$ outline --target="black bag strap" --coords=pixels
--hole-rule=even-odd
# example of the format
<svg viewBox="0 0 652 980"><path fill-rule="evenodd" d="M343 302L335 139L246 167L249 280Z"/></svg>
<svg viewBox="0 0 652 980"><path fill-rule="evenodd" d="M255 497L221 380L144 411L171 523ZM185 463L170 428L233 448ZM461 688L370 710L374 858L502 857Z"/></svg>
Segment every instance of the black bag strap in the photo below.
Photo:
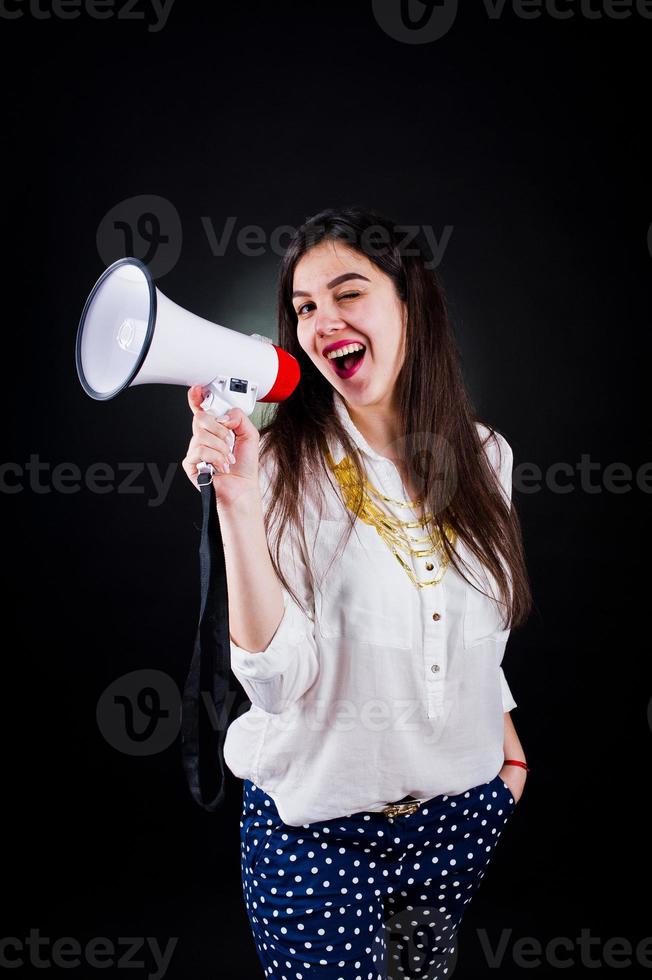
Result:
<svg viewBox="0 0 652 980"><path fill-rule="evenodd" d="M228 615L228 595L223 543L211 473L206 472L198 475L202 501L202 526L199 552L200 562L201 598L199 621L191 664L183 692L182 711L182 761L192 796L199 805L211 813L222 806L225 799L225 778L223 748L227 727L227 711L230 665L230 639ZM205 742L210 747L205 751L211 772L216 761L219 780L216 795L208 802L203 796L200 759L204 754L200 748ZM210 691L212 721L206 705L200 712L200 701L202 694Z"/></svg>

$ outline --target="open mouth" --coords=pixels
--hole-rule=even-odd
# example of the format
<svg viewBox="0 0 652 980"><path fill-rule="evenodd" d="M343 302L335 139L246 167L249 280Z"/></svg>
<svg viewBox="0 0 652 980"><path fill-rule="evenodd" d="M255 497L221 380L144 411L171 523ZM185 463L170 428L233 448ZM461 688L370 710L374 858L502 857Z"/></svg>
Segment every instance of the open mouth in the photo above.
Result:
<svg viewBox="0 0 652 980"><path fill-rule="evenodd" d="M330 359L329 362L333 368L338 377L345 379L354 375L359 369L364 359L366 352L366 348L334 358Z"/></svg>

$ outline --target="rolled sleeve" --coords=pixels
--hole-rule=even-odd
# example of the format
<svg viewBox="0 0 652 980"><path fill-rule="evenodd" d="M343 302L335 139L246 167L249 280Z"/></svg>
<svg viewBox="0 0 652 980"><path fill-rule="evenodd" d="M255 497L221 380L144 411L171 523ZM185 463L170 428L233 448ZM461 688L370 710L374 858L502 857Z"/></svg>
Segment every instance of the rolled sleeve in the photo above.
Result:
<svg viewBox="0 0 652 980"><path fill-rule="evenodd" d="M499 446L499 459L495 465L499 476L501 487L508 502L512 501L513 456L513 451L511 446L504 436L496 432Z"/></svg>
<svg viewBox="0 0 652 980"><path fill-rule="evenodd" d="M507 502L511 503L512 497L513 467L513 451L511 445L503 435L496 430L492 434L489 428L482 423L478 423L478 431L482 441L483 448L490 463L495 472L503 494Z"/></svg>
<svg viewBox="0 0 652 980"><path fill-rule="evenodd" d="M240 647L231 640L231 668L252 703L269 713L279 713L304 694L313 683L318 673L318 657L314 634L314 624L297 605L287 591L283 589L284 613L274 636L264 651L252 652Z"/></svg>
<svg viewBox="0 0 652 980"><path fill-rule="evenodd" d="M488 459L494 471L500 492L509 510L512 505L513 471L513 451L511 445L504 436L495 429L493 437L489 437L489 429L485 426L480 426L479 431L484 440L483 444ZM499 559L506 576L509 595L513 599L513 579L510 567L504 555L500 554ZM499 642L507 643L512 629L508 628L497 631L494 638ZM495 586L495 578L490 576L491 583Z"/></svg>
<svg viewBox="0 0 652 980"><path fill-rule="evenodd" d="M274 636L264 651L252 652L240 647L231 639L232 664L245 676L258 680L269 680L286 671L296 657L298 646L307 633L302 614L287 592L283 589L284 611L283 616Z"/></svg>
<svg viewBox="0 0 652 980"><path fill-rule="evenodd" d="M517 706L506 680L502 666L499 669L503 712L508 712Z"/></svg>
<svg viewBox="0 0 652 980"><path fill-rule="evenodd" d="M513 452L509 443L503 436L499 434L500 458L497 467L501 486L507 500L511 504L512 496ZM516 702L509 687L502 667L500 667L500 680L503 712L508 712L517 706ZM503 636L505 644L511 631L505 630ZM510 581L510 592L512 587L511 576L507 567L505 567Z"/></svg>

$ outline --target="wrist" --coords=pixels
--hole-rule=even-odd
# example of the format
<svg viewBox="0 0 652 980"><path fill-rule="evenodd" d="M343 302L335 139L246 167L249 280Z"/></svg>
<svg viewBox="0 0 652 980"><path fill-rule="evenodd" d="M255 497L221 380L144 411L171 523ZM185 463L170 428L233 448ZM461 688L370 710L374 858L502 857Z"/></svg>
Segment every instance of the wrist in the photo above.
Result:
<svg viewBox="0 0 652 980"><path fill-rule="evenodd" d="M232 516L238 520L260 514L262 511L262 500L259 487L255 486L250 490L245 491L232 501L226 501L216 498L216 503L219 515L228 518Z"/></svg>
<svg viewBox="0 0 652 980"><path fill-rule="evenodd" d="M507 765L516 767L523 770L526 774L529 773L530 769L525 760L512 758L504 759L503 766Z"/></svg>

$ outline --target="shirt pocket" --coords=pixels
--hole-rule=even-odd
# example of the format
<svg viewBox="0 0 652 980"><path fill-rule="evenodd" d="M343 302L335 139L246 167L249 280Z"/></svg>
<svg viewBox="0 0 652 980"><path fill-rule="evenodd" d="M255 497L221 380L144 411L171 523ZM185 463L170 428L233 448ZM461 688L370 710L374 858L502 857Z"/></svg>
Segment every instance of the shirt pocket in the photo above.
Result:
<svg viewBox="0 0 652 980"><path fill-rule="evenodd" d="M503 629L503 622L504 608L495 600L483 594L467 582L463 627L464 646L468 648L475 646L487 640L497 642L506 641L511 629Z"/></svg>
<svg viewBox="0 0 652 980"><path fill-rule="evenodd" d="M463 623L463 644L465 648L476 646L488 640L498 643L507 641L511 629L503 629L503 619L506 609L494 596L499 596L498 584L494 575L481 563L479 559L464 543L460 543L460 554L466 566L464 570L465 576L473 582L465 581L465 593Z"/></svg>
<svg viewBox="0 0 652 980"><path fill-rule="evenodd" d="M340 542L348 533L349 521L322 521L312 527L315 610L317 631L325 638L345 638L370 644L401 649L412 648L413 634L411 584L406 573L374 528L361 522L356 523L344 547Z"/></svg>

